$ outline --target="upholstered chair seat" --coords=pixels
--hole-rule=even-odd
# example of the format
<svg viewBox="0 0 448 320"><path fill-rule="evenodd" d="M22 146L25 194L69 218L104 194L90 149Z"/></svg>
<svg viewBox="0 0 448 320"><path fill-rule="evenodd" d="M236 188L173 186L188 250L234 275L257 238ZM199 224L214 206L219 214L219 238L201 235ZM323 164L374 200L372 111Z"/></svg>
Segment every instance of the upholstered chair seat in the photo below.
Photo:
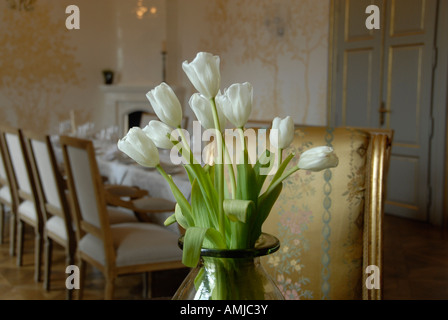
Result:
<svg viewBox="0 0 448 320"><path fill-rule="evenodd" d="M35 223L37 223L38 219L36 207L35 203L33 201L25 200L18 206L18 210L17 210L19 217Z"/></svg>
<svg viewBox="0 0 448 320"><path fill-rule="evenodd" d="M177 261L182 258L182 252L177 246L178 235L168 229L154 224L137 222L139 223L130 223L116 224L111 226L111 230L114 250L116 255L116 266L120 267L149 264L161 262ZM106 265L103 241L90 234L86 234L79 242L79 249L102 265Z"/></svg>

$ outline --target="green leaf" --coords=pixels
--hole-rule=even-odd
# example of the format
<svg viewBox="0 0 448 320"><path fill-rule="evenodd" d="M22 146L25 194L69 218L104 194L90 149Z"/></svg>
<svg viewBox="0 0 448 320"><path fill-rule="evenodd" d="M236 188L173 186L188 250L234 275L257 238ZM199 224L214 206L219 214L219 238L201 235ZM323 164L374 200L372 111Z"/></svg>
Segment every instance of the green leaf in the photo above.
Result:
<svg viewBox="0 0 448 320"><path fill-rule="evenodd" d="M190 267L196 267L199 261L202 246L205 236L207 229L198 227L189 227L186 231L184 238L183 249L183 254L182 261L185 266Z"/></svg>
<svg viewBox="0 0 448 320"><path fill-rule="evenodd" d="M211 213L218 210L217 209L218 198L216 189L215 189L210 176L208 172L211 169L207 167L207 171L199 164L184 165L190 177L191 175L190 181L196 180L201 190L205 202L207 207Z"/></svg>
<svg viewBox="0 0 448 320"><path fill-rule="evenodd" d="M263 224L267 218L271 210L278 198L281 192L283 187L283 183L279 183L270 193L264 194L258 199L257 214L256 220L254 221L253 226L251 237L252 237L251 241L251 245L254 245L256 241L261 234L261 230Z"/></svg>
<svg viewBox="0 0 448 320"><path fill-rule="evenodd" d="M225 242L220 233L216 229L210 228L195 227L191 227L186 230L184 238L182 263L188 267L196 267L199 261L201 251L204 241L206 238L213 248L221 249L225 249Z"/></svg>
<svg viewBox="0 0 448 320"><path fill-rule="evenodd" d="M175 215L176 214L174 214L170 215L164 222L164 225L167 226L168 226L176 222L177 221ZM177 208L177 203L176 206Z"/></svg>
<svg viewBox="0 0 448 320"><path fill-rule="evenodd" d="M271 164L271 157L275 154L268 151L270 150L265 150L265 151L259 158L254 166L254 172L256 177L257 185L256 183L257 189L257 194L261 194L260 193L263 187L264 182L268 175L266 174L261 174L261 169L269 168ZM269 159L269 161L266 160Z"/></svg>
<svg viewBox="0 0 448 320"><path fill-rule="evenodd" d="M179 225L185 229L194 226L194 221L192 217L189 214L185 215L183 213L179 204L176 204L175 209L175 214L174 212L175 219L178 223Z"/></svg>
<svg viewBox="0 0 448 320"><path fill-rule="evenodd" d="M199 287L202 282L203 279L205 274L205 269L203 266L199 271L194 280L194 285L196 290L199 290Z"/></svg>
<svg viewBox="0 0 448 320"><path fill-rule="evenodd" d="M213 228L207 228L206 235L206 236L204 240L203 247L208 248L212 248L225 249L226 247L226 243L224 238L220 232Z"/></svg>
<svg viewBox="0 0 448 320"><path fill-rule="evenodd" d="M236 165L237 169L237 192L236 199L247 200L252 200L255 204L258 196L257 189L255 187L257 182L255 173L253 168L248 162L244 162L246 163ZM247 150L244 150L244 156L247 161Z"/></svg>
<svg viewBox="0 0 448 320"><path fill-rule="evenodd" d="M235 222L238 221L244 223L248 220L246 219L255 208L254 202L250 200L226 199L228 200L224 200L223 205L224 211L230 220Z"/></svg>
<svg viewBox="0 0 448 320"><path fill-rule="evenodd" d="M271 184L273 183L282 176L283 173L289 163L295 155L294 153L290 153L287 158L281 163L278 169L271 182Z"/></svg>
<svg viewBox="0 0 448 320"><path fill-rule="evenodd" d="M166 173L160 165L155 168L159 171L159 172L165 179L168 183L174 197L181 208L183 213L191 215L191 206L190 204L178 187L174 182L171 176Z"/></svg>

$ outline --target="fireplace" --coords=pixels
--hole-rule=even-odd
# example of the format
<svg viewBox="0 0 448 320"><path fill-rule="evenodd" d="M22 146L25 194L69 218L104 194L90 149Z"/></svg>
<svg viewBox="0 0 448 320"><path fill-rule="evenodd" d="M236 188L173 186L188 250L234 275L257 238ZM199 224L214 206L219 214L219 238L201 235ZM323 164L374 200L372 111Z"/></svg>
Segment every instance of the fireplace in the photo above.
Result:
<svg viewBox="0 0 448 320"><path fill-rule="evenodd" d="M102 85L101 88L105 96L106 112L111 111L113 114L114 125L117 125L120 133L124 134L127 127L128 127L127 123L129 116L129 114L140 111L152 113L154 112L145 94L156 86L153 85ZM182 104L183 102L184 91L182 88L171 86Z"/></svg>

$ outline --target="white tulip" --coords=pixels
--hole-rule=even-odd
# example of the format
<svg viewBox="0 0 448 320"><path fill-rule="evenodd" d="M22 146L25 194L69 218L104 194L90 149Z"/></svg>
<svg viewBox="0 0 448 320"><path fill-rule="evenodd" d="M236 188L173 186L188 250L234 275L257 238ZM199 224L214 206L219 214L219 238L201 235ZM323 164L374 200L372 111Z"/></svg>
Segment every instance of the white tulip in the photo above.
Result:
<svg viewBox="0 0 448 320"><path fill-rule="evenodd" d="M143 128L143 132L148 135L157 147L163 149L171 149L175 145L171 141L169 137L173 130L171 127L160 121L156 120L151 120L148 125Z"/></svg>
<svg viewBox="0 0 448 320"><path fill-rule="evenodd" d="M176 95L170 86L163 82L159 85L147 93L146 95L151 104L154 111L160 120L170 126L176 128L180 126L182 121L182 108L180 103Z"/></svg>
<svg viewBox="0 0 448 320"><path fill-rule="evenodd" d="M270 135L270 141L271 145L275 148L284 149L290 145L294 138L294 124L292 119L289 115L286 118L282 119L279 117L274 118L272 125L272 129Z"/></svg>
<svg viewBox="0 0 448 320"><path fill-rule="evenodd" d="M132 127L128 132L123 138L118 141L117 145L118 149L123 152L139 164L146 167L156 167L160 163L158 150L155 144L141 128L137 127Z"/></svg>
<svg viewBox="0 0 448 320"><path fill-rule="evenodd" d="M302 153L297 166L301 169L305 170L314 171L320 171L324 169L335 167L337 166L339 162L338 158L334 152L333 148L326 146L319 146L321 147L316 147L308 150Z"/></svg>
<svg viewBox="0 0 448 320"><path fill-rule="evenodd" d="M249 119L251 112L252 108L253 96L253 88L251 84L246 82L242 84L233 84L225 90L223 95L219 95L216 97L216 101L218 108L222 109L225 116L235 127L239 128L243 128Z"/></svg>
<svg viewBox="0 0 448 320"><path fill-rule="evenodd" d="M220 74L220 60L219 56L213 56L212 54L204 52L199 52L191 63L184 61L182 65L182 68L197 91L207 98L210 99L214 98L217 94L220 88L221 77Z"/></svg>
<svg viewBox="0 0 448 320"><path fill-rule="evenodd" d="M195 93L190 97L189 103L191 108L195 114L198 120L205 129L214 129L215 127L212 108L210 100L201 94ZM222 132L225 128L226 123L226 119L221 109L217 108L220 129Z"/></svg>

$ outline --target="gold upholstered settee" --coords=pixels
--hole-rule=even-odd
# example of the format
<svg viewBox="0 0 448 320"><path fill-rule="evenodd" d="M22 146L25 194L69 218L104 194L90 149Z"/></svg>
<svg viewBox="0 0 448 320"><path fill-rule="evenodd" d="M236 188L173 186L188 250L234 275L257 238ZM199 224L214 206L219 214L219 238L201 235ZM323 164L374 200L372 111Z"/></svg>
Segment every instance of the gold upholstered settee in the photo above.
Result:
<svg viewBox="0 0 448 320"><path fill-rule="evenodd" d="M282 192L263 226L263 231L277 236L282 244L277 252L262 258L262 263L279 287L286 299L382 299L382 243L383 205L391 144L393 133L387 130L383 131L341 127L335 128L306 126L296 127L294 141L285 153L294 152L299 154L310 148L325 145L333 147L339 159L339 165L335 168L328 169L318 172L299 171L285 181ZM299 160L297 156L289 165L294 165Z"/></svg>

